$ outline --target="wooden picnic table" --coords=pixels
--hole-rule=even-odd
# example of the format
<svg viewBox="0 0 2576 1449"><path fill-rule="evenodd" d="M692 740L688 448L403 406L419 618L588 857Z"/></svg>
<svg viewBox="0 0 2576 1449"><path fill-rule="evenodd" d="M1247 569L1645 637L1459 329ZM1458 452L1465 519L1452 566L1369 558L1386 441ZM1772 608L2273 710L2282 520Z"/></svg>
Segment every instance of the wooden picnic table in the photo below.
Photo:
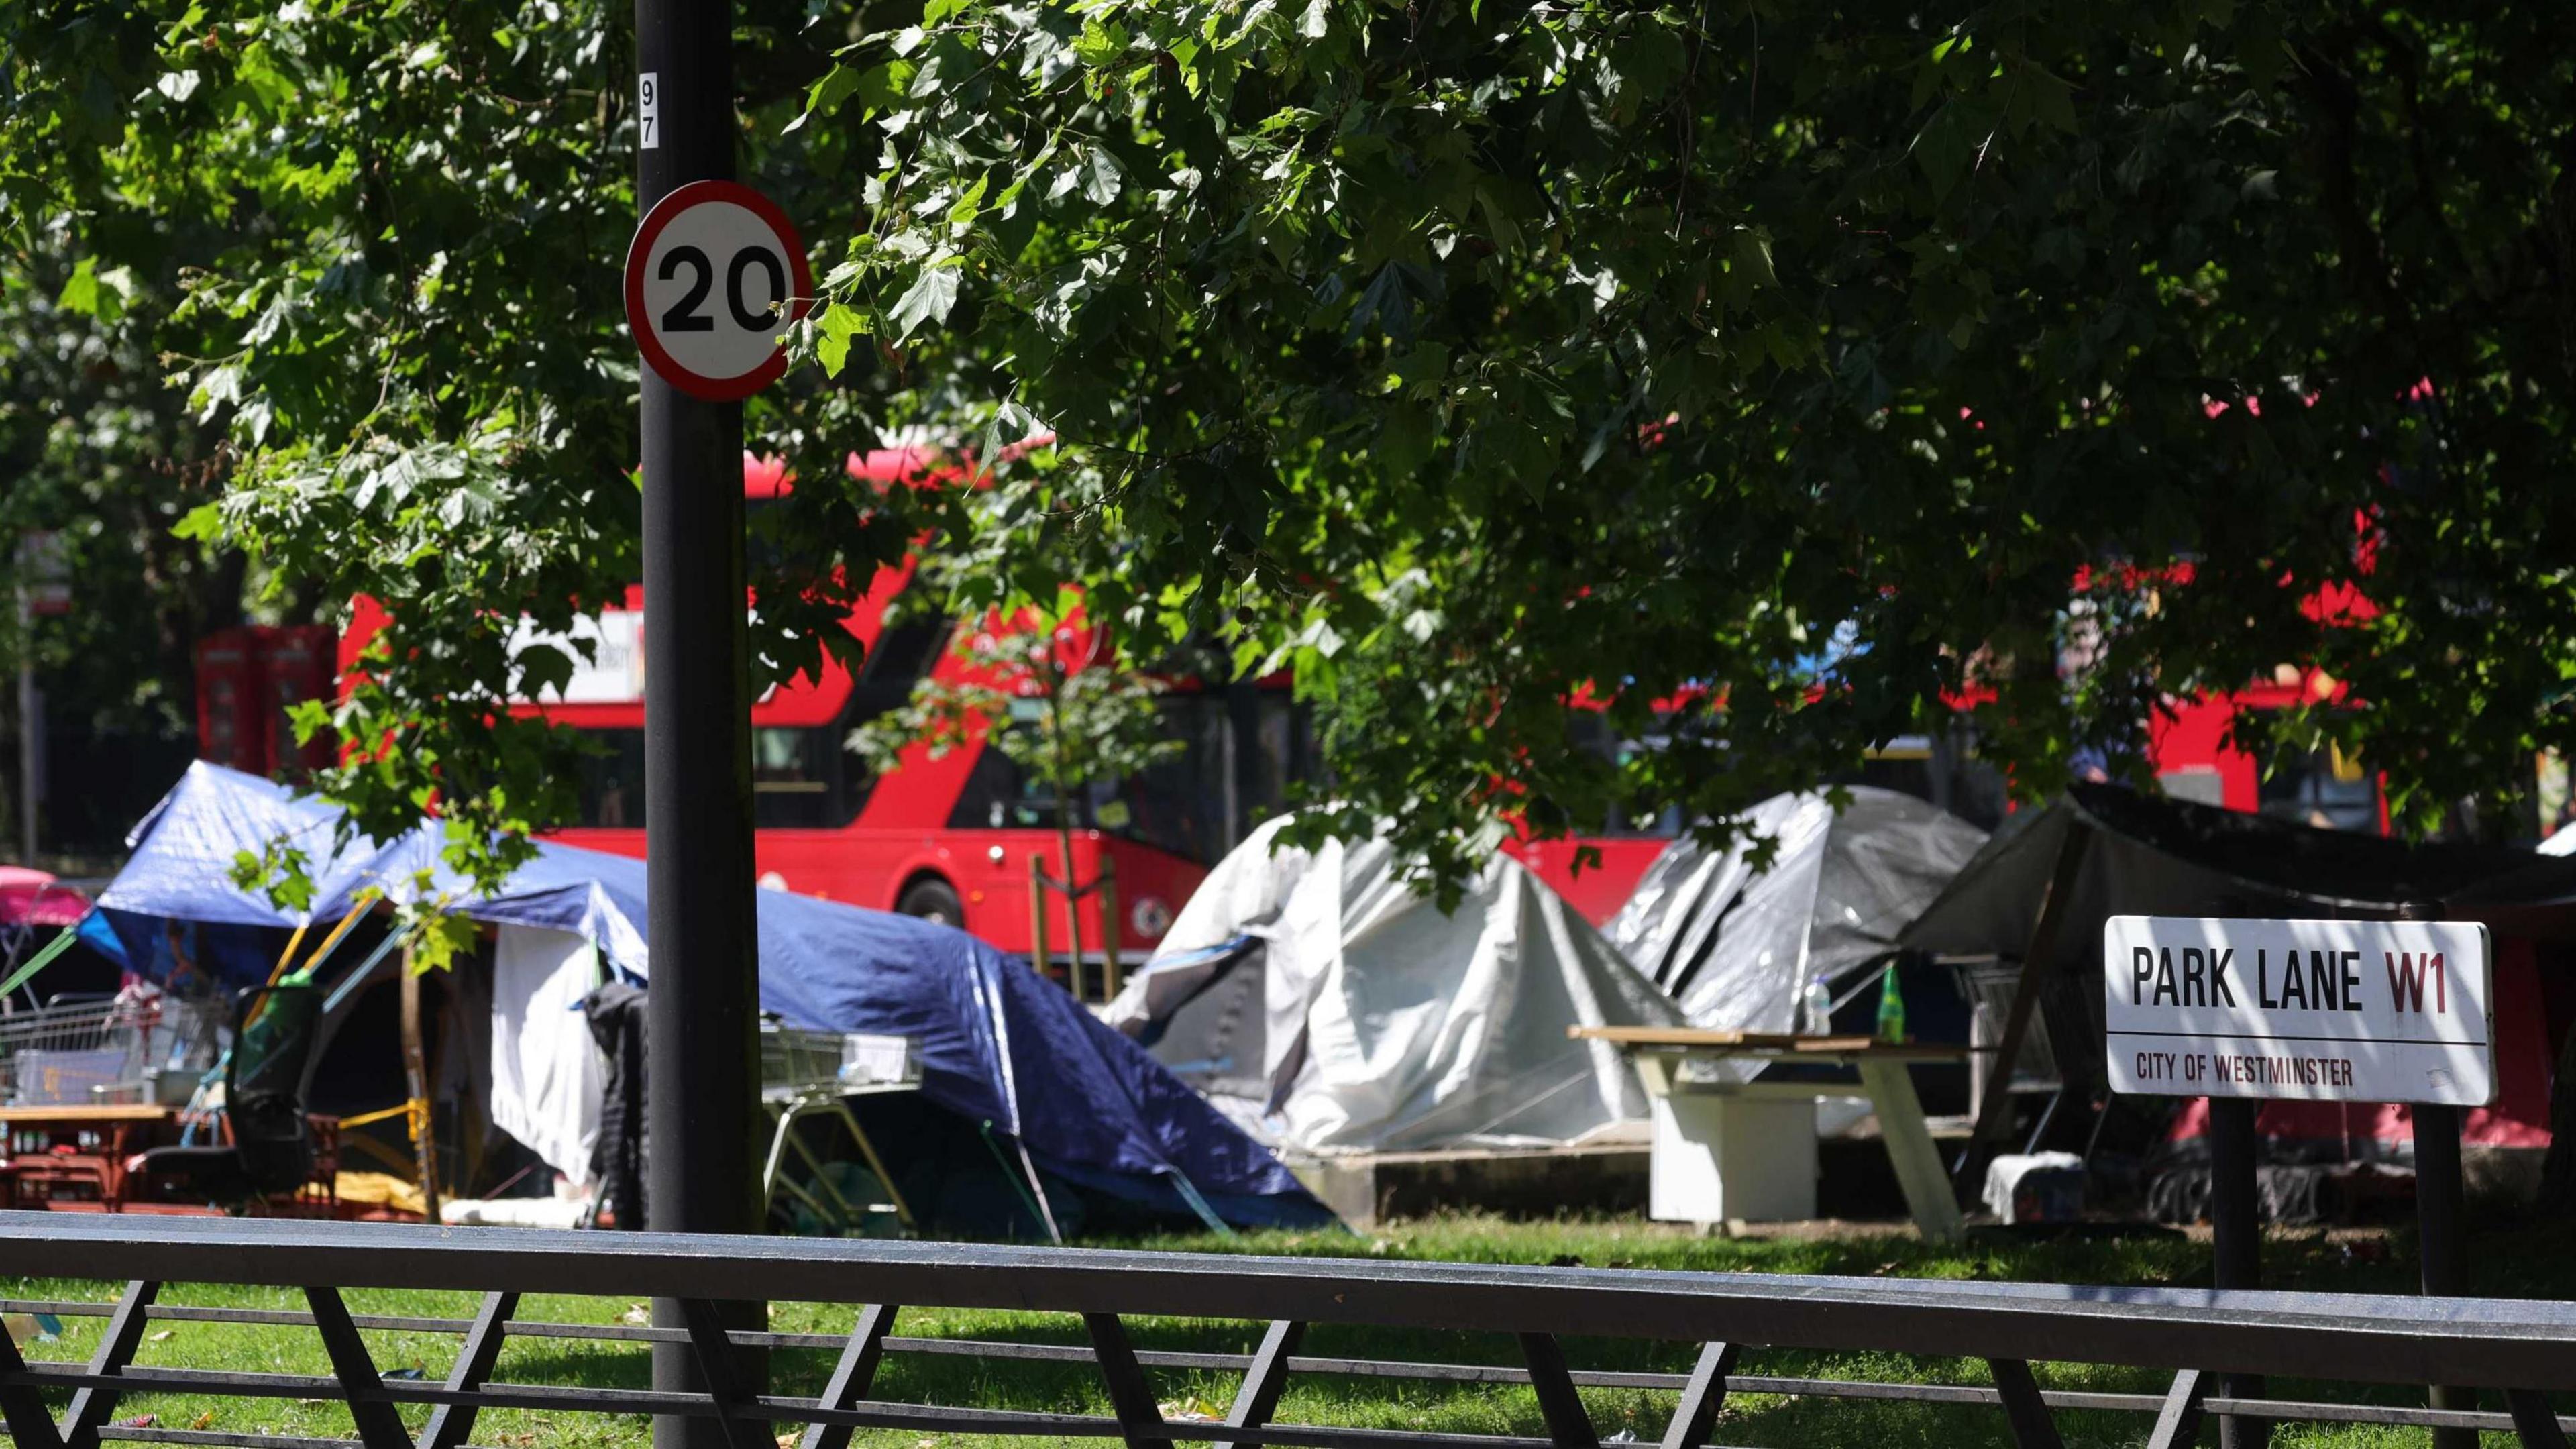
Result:
<svg viewBox="0 0 2576 1449"><path fill-rule="evenodd" d="M175 1119L182 1109L174 1106L143 1103L100 1103L96 1104L58 1104L23 1106L0 1106L0 1124L11 1127L64 1124L155 1122Z"/></svg>
<svg viewBox="0 0 2576 1449"><path fill-rule="evenodd" d="M1907 1068L1914 1063L1965 1061L1971 1052L1964 1046L1884 1041L1866 1036L1814 1036L1704 1028L1576 1025L1567 1030L1573 1039L1602 1041L1621 1047L1636 1066L1650 1099L1653 1128L1649 1215L1675 1221L1784 1220L1813 1217L1815 1210L1816 1137L1813 1105L1822 1098L1867 1097L1915 1224L1928 1241L1956 1241L1963 1221ZM1686 1074L1682 1066L1691 1061L1789 1063L1849 1068L1857 1080L1733 1080L1722 1074Z"/></svg>
<svg viewBox="0 0 2576 1449"><path fill-rule="evenodd" d="M155 1103L95 1103L0 1106L0 1207L45 1207L60 1202L114 1206L123 1202L127 1189L126 1162L135 1154L168 1141L182 1109Z"/></svg>

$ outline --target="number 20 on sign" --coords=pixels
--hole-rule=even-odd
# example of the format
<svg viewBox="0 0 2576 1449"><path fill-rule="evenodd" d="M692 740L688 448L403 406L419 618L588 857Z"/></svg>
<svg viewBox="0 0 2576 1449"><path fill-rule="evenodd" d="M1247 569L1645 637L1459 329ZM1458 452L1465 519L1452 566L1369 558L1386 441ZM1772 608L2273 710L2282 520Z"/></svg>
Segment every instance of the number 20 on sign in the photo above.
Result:
<svg viewBox="0 0 2576 1449"><path fill-rule="evenodd" d="M782 335L808 312L814 289L802 242L783 212L767 197L736 182L708 180L677 187L646 214L630 248L623 281L628 319L644 361L671 386L704 401L732 401L747 397L776 380L787 367Z"/></svg>

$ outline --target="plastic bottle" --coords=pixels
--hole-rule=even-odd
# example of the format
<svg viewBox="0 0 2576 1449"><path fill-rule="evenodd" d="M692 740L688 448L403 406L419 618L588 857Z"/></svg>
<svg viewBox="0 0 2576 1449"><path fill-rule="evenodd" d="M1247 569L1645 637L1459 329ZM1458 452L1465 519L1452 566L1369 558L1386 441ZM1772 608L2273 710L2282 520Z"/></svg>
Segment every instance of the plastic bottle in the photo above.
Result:
<svg viewBox="0 0 2576 1449"><path fill-rule="evenodd" d="M1833 1003L1831 989L1824 975L1819 974L1811 978L1803 993L1801 1031L1808 1035L1821 1036L1830 1034Z"/></svg>
<svg viewBox="0 0 2576 1449"><path fill-rule="evenodd" d="M1890 1042L1903 1042L1906 1037L1906 1017L1896 969L1891 965L1885 972L1877 1012L1877 1034L1880 1040Z"/></svg>

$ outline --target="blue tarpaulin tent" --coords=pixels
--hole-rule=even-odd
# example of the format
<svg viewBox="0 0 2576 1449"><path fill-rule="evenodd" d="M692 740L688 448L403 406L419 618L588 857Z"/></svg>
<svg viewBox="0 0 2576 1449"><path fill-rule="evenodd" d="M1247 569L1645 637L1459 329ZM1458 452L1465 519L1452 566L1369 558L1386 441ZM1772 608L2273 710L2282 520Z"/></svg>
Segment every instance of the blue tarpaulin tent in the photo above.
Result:
<svg viewBox="0 0 2576 1449"><path fill-rule="evenodd" d="M1047 1172L1128 1201L1247 1226L1320 1224L1332 1219L1279 1162L1135 1045L1021 962L963 932L916 919L783 892L757 893L760 1007L794 1028L906 1036L922 1056L924 1098L969 1124L1017 1139ZM392 843L336 842L339 812L268 781L199 762L134 830L129 863L97 900L134 962L151 963L170 921L198 923L200 942L221 941L226 928L280 928L340 918L371 888L405 900L426 886L474 921L552 929L587 938L621 974L650 982L646 873L642 861L548 843L497 892L477 892L438 864L442 825L431 821ZM315 888L309 911L290 911L233 884L234 861L283 840L305 853ZM274 951L200 949L199 964L236 984L266 976Z"/></svg>

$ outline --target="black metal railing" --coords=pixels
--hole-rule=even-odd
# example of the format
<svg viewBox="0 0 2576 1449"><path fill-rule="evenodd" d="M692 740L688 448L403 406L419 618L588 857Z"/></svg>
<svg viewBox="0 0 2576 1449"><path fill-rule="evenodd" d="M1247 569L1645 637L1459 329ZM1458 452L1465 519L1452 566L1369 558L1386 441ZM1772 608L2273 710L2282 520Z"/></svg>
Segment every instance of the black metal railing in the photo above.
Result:
<svg viewBox="0 0 2576 1449"><path fill-rule="evenodd" d="M126 1280L114 1304L19 1300L0 1308L108 1319L87 1365L28 1363L0 1332L0 1415L19 1446L78 1449L120 1439L301 1449L350 1441L135 1426L113 1420L118 1397L146 1393L345 1402L365 1449L459 1449L484 1409L713 1417L739 1449L773 1449L773 1424L806 1424L805 1449L842 1449L859 1427L1042 1438L1301 1446L1591 1446L1600 1442L1579 1392L1587 1387L1677 1392L1665 1445L1703 1444L1729 1392L2000 1408L2020 1449L2058 1449L2057 1410L2153 1414L2153 1449L2189 1444L2203 1416L2513 1431L2532 1449L2565 1449L2564 1427L2544 1395L2576 1389L2576 1304L1199 1255L910 1243L429 1228L269 1220L0 1213L0 1275ZM1531 1386L1547 1437L1431 1433L1272 1421L1292 1373ZM992 1361L1096 1365L1114 1411L1109 1417L874 1400L870 1391L887 1354L971 1355ZM511 1337L687 1346L705 1389L696 1392L493 1382L502 1346ZM328 1376L141 1366L135 1362L151 1321L311 1326L332 1367ZM1523 1360L1515 1366L1409 1362L1300 1354L1308 1324L1513 1334ZM1794 1377L1741 1372L1746 1357L1770 1350L1872 1351L1987 1362L1992 1386ZM2222 1373L2354 1384L2456 1384L2497 1391L2504 1412L2447 1411L2356 1402L2230 1398L2214 1392ZM1089 1346L895 1337L897 1305L1078 1315ZM1126 1320L1144 1315L1267 1322L1251 1354L1148 1352L1131 1346ZM540 1293L676 1301L679 1327L516 1321L521 1296ZM1559 1343L1570 1336L1699 1343L1690 1374L1587 1370L1569 1365ZM720 1303L744 1299L860 1305L851 1335L728 1330ZM752 1392L743 1354L772 1347L840 1350L823 1392L811 1398ZM360 1335L385 1330L462 1336L445 1381L387 1379ZM1147 1373L1153 1369L1243 1373L1223 1421L1165 1419ZM470 1290L485 1295L473 1319L353 1314L340 1295L346 1289ZM2174 1372L2164 1394L2054 1391L2038 1387L2033 1362L2125 1366ZM158 1285L177 1282L300 1289L306 1312L161 1305ZM416 1439L398 1409L431 1407Z"/></svg>

